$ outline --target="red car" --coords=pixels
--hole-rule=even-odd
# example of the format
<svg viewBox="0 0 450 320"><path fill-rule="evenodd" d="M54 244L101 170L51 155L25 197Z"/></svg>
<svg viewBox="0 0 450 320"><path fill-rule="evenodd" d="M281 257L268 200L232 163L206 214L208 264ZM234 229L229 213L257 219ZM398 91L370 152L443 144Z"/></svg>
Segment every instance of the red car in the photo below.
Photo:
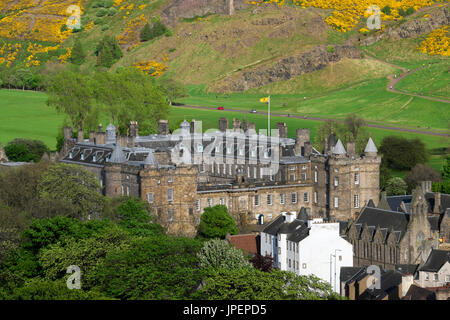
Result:
<svg viewBox="0 0 450 320"><path fill-rule="evenodd" d="M224 110L224 107L220 106L216 109L219 110Z"/></svg>

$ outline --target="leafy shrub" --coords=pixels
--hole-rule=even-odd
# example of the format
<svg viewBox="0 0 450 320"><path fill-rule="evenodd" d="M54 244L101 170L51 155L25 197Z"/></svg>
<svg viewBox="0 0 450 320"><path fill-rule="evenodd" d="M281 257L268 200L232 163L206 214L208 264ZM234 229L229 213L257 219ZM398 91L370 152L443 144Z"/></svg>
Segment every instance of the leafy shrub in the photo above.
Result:
<svg viewBox="0 0 450 320"><path fill-rule="evenodd" d="M388 15L392 14L391 13L391 8L389 6L385 6L385 7L380 10L385 14Z"/></svg>
<svg viewBox="0 0 450 320"><path fill-rule="evenodd" d="M25 145L21 144L10 144L5 147L5 151L7 156L11 161L20 162L28 162L32 160L32 156L29 150Z"/></svg>
<svg viewBox="0 0 450 320"><path fill-rule="evenodd" d="M96 14L97 17L102 17L108 14L108 10L104 8L101 8Z"/></svg>
<svg viewBox="0 0 450 320"><path fill-rule="evenodd" d="M406 14L409 15L415 12L415 9L413 7L409 7L406 11Z"/></svg>
<svg viewBox="0 0 450 320"><path fill-rule="evenodd" d="M108 13L109 16L113 16L114 15L118 12L116 8L109 8Z"/></svg>
<svg viewBox="0 0 450 320"><path fill-rule="evenodd" d="M327 51L330 53L334 53L335 50L333 45L328 45L327 47Z"/></svg>
<svg viewBox="0 0 450 320"><path fill-rule="evenodd" d="M103 19L101 18L97 18L94 20L94 24L97 25L99 25L103 23Z"/></svg>
<svg viewBox="0 0 450 320"><path fill-rule="evenodd" d="M104 31L108 30L110 27L108 24L106 24L102 26L101 30Z"/></svg>
<svg viewBox="0 0 450 320"><path fill-rule="evenodd" d="M5 146L5 151L9 159L13 161L19 161L28 162L32 160L35 162L39 162L42 157L44 153L48 151L48 147L41 141L37 140L17 139L10 141L6 147Z"/></svg>

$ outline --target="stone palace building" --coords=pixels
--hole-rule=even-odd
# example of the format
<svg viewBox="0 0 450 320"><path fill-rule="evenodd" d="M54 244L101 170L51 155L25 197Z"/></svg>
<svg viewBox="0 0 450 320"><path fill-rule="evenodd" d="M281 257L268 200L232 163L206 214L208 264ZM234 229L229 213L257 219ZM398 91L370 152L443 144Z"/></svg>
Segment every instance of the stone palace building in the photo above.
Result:
<svg viewBox="0 0 450 320"><path fill-rule="evenodd" d="M268 222L276 218L283 212L299 212L301 207L307 208L312 218L322 218L326 220L347 220L355 218L360 211L371 199L377 203L379 196L379 170L381 160L374 142L370 138L363 154L355 154L355 143L348 143L346 147L332 133L325 142L325 149L319 152L311 145L309 129L296 129L296 139L287 138L287 127L285 123L277 123L278 137L257 133L254 124L234 119L230 130L227 118L220 118L218 130L203 133L198 128L199 121L182 122L179 130L170 134L168 120L159 121L158 134L139 136L137 123L131 121L127 135L117 135L114 125L109 125L105 132L101 126L85 140L83 131L78 133L78 139L72 137L72 128L64 128L64 143L61 162L80 165L96 174L102 186L104 195L113 197L123 195L135 196L149 202L160 221L171 234L194 235L202 212L205 207L224 204L240 226Z"/></svg>

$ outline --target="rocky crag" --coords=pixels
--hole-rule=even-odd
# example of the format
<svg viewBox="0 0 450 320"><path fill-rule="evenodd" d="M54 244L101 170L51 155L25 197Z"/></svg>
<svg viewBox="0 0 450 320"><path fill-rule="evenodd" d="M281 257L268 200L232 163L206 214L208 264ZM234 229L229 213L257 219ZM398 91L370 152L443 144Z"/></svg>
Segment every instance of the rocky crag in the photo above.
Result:
<svg viewBox="0 0 450 320"><path fill-rule="evenodd" d="M282 59L276 62L271 66L264 66L258 67L252 70L242 72L229 78L226 78L213 85L215 90L224 91L242 91L266 85L274 82L288 80L294 77L307 73L313 72L324 68L331 63L339 61L344 58L357 59L361 59L361 52L354 46L347 45L329 46L322 45L313 48L312 50Z"/></svg>

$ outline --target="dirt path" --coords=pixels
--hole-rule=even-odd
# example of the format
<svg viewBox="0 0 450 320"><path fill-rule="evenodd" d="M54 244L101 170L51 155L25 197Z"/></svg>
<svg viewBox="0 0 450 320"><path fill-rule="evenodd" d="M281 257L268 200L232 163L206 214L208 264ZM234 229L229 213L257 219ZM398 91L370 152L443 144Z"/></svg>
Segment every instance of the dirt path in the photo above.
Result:
<svg viewBox="0 0 450 320"><path fill-rule="evenodd" d="M417 94L405 92L404 90L400 91L395 89L395 86L402 80L406 77L416 72L426 68L426 66L422 66L413 70L410 70L400 66L387 62L377 58L370 53L366 51L364 53L368 56L374 60L387 64L397 69L401 69L403 73L396 77L394 76L397 74L392 74L386 77L390 80L386 87L387 91L393 92L393 93L411 96L445 103L450 103L450 100L429 96L425 96Z"/></svg>
<svg viewBox="0 0 450 320"><path fill-rule="evenodd" d="M422 134L436 136L446 137L450 137L450 134L439 133L421 130L413 129L400 128L374 124L366 124L367 128L368 127L391 130L403 132ZM236 109L219 110L215 107L194 106L190 105L174 105L174 107L187 108L193 109L214 110L218 112L231 112L244 113L248 114L249 112L248 110ZM307 120L320 121L324 122L330 119L315 117L310 117L304 116L292 115L277 113L271 113L271 116L286 117L290 118ZM267 112L258 111L252 114L267 115Z"/></svg>

